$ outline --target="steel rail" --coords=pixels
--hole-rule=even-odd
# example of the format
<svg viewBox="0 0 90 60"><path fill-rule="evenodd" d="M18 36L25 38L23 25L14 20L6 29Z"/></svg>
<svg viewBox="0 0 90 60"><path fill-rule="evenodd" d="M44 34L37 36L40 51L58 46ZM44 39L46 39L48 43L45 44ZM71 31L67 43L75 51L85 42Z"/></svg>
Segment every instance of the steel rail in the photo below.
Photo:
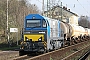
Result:
<svg viewBox="0 0 90 60"><path fill-rule="evenodd" d="M50 60L52 58L52 59L57 59L57 60L59 59L59 60L65 58L66 56L65 56L67 52L70 52L72 50L73 51L73 49L75 49L79 51L81 49L82 49L85 43L86 45L89 44L90 41L87 41L78 44L67 47L54 51L45 54L39 55L40 56L32 57L32 58L30 58L29 60ZM72 52L74 54L76 51ZM82 46L82 48L79 48L80 47ZM70 55L71 53L67 54ZM78 50L78 48L80 49ZM88 45L89 46L89 45Z"/></svg>
<svg viewBox="0 0 90 60"><path fill-rule="evenodd" d="M85 60L88 56L90 54L90 50L88 51L82 56L77 60Z"/></svg>
<svg viewBox="0 0 90 60"><path fill-rule="evenodd" d="M83 50L87 47L88 50L90 48L87 46L90 46L90 42L89 44L90 40L88 40L83 42L82 42L74 45L63 48L50 52L40 55L32 57L27 57L29 58L24 57L20 57L12 59L13 60L18 60L25 59L25 58L29 60L49 60L53 59L54 60L54 59L59 60L67 58L67 59L66 60L68 59L69 56L74 56L77 52L81 53L79 51ZM68 56L68 57L67 57L67 56Z"/></svg>

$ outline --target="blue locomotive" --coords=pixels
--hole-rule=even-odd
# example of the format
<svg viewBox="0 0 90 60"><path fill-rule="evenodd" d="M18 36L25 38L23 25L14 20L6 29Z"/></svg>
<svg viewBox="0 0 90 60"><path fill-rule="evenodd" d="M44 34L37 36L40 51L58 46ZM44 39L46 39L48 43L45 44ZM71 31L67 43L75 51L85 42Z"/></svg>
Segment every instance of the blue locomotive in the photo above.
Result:
<svg viewBox="0 0 90 60"><path fill-rule="evenodd" d="M64 45L64 40L63 33L61 29L60 22L59 20L52 19L42 16L38 14L30 14L25 17L24 26L23 35L22 33L23 36L20 49L19 54L20 55L28 54L32 53L41 52L42 53L48 51L57 49Z"/></svg>

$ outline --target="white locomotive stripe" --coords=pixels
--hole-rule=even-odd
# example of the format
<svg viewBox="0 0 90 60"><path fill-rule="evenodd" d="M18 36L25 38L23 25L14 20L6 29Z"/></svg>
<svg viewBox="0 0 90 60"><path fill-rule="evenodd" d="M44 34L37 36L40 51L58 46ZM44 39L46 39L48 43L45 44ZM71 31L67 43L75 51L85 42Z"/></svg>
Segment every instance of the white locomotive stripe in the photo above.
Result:
<svg viewBox="0 0 90 60"><path fill-rule="evenodd" d="M44 32L38 32L41 33L46 33Z"/></svg>

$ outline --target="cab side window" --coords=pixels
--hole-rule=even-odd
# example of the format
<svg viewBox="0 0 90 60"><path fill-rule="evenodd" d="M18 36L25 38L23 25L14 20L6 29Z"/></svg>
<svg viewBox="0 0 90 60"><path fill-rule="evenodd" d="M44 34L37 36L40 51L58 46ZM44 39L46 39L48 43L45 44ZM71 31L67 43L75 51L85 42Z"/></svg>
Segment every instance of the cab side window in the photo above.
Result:
<svg viewBox="0 0 90 60"><path fill-rule="evenodd" d="M47 21L43 20L43 27L44 27L48 26L46 24L46 22Z"/></svg>

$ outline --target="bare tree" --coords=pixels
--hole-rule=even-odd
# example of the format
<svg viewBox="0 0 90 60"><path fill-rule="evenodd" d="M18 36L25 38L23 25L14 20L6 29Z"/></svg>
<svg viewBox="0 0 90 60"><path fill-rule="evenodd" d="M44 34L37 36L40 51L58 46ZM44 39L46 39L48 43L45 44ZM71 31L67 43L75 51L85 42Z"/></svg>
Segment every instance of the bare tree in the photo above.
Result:
<svg viewBox="0 0 90 60"><path fill-rule="evenodd" d="M90 23L88 19L88 16L80 16L79 21L79 25L84 27L87 28L88 28Z"/></svg>
<svg viewBox="0 0 90 60"><path fill-rule="evenodd" d="M8 7L8 13L9 11L8 15L8 19L9 25L8 23L9 29L11 28L15 28L15 27L19 28L19 32L17 33L20 33L20 31L23 27L25 16L32 13L39 13L38 7L34 4L35 5L28 3L27 4L28 0L8 0L8 4L9 2ZM0 33L1 31L1 30L6 32L7 21L6 23L7 20L6 17L7 4L7 1L5 0L0 0ZM15 36L15 35L11 33L10 32L11 36Z"/></svg>

